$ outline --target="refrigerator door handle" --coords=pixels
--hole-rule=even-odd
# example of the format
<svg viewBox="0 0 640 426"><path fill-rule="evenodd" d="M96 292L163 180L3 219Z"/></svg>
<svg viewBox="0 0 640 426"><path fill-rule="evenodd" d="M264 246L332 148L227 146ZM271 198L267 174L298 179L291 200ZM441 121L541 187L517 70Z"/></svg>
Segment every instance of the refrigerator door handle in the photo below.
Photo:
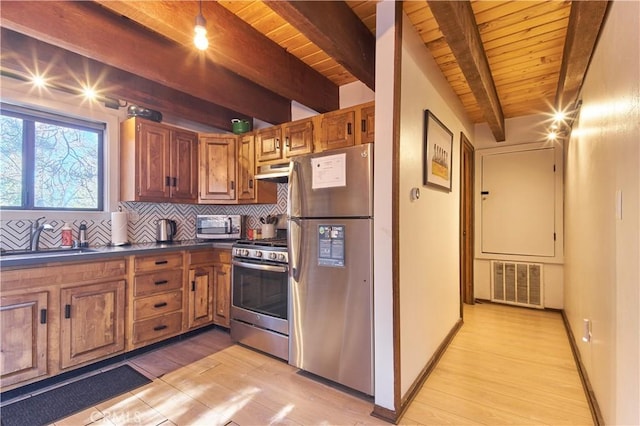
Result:
<svg viewBox="0 0 640 426"><path fill-rule="evenodd" d="M299 280L300 271L300 267L301 243L301 226L300 219L294 217L290 217L291 225L289 230L291 242L290 240L291 259L290 257L292 277L295 281Z"/></svg>
<svg viewBox="0 0 640 426"><path fill-rule="evenodd" d="M300 193L299 170L299 165L297 161L291 159L291 163L288 180L289 184L287 198L288 196L288 213L289 217L300 217Z"/></svg>

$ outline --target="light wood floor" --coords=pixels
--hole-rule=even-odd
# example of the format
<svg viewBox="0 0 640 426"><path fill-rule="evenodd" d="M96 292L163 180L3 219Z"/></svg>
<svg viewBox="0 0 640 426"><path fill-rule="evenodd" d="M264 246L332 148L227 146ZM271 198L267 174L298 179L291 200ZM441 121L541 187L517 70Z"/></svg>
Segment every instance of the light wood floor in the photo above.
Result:
<svg viewBox="0 0 640 426"><path fill-rule="evenodd" d="M181 343L168 346L132 359L128 363L154 380L148 385L60 421L56 425L118 424L169 425L264 425L268 424L341 425L386 424L370 415L373 405L371 400L340 390L301 374L285 363L232 343L226 333L214 329ZM471 424L509 425L548 424L593 424L559 314L497 305L480 304L465 307L465 323L401 420L402 425Z"/></svg>
<svg viewBox="0 0 640 426"><path fill-rule="evenodd" d="M465 425L474 424L497 425L593 425L592 418L574 360L560 313L491 304L477 304L464 306L464 324L459 331L401 420L400 424L446 424Z"/></svg>

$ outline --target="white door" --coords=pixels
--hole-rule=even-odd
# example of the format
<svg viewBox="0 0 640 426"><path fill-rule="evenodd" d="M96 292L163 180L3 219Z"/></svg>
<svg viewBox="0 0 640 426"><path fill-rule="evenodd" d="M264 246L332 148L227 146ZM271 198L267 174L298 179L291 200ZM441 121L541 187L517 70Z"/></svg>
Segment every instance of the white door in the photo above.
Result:
<svg viewBox="0 0 640 426"><path fill-rule="evenodd" d="M482 160L482 252L487 253L553 257L555 250L555 181L554 148L543 148L526 151L493 154L484 156Z"/></svg>

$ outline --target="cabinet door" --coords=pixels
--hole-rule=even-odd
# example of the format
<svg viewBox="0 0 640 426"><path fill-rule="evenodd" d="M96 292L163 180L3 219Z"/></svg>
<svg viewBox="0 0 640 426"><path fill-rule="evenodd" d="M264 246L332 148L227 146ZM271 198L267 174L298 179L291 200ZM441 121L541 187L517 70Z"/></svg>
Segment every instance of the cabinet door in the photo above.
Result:
<svg viewBox="0 0 640 426"><path fill-rule="evenodd" d="M373 143L375 139L375 106L363 107L361 111L360 124L360 139L359 143L363 144L366 143Z"/></svg>
<svg viewBox="0 0 640 426"><path fill-rule="evenodd" d="M263 162L271 162L275 160L279 160L283 158L283 155L281 141L281 126L276 126L256 131L256 149L257 163L259 164Z"/></svg>
<svg viewBox="0 0 640 426"><path fill-rule="evenodd" d="M167 128L163 126L141 121L139 125L138 144L138 162L137 167L139 172L138 177L138 196L140 201L157 201L170 196L171 173L170 166L170 145L171 131Z"/></svg>
<svg viewBox="0 0 640 426"><path fill-rule="evenodd" d="M213 266L203 266L190 269L189 274L189 283L188 320L188 327L190 328L207 324L213 321L214 285L214 270Z"/></svg>
<svg viewBox="0 0 640 426"><path fill-rule="evenodd" d="M283 124L285 145L285 157L287 158L312 152L313 146L313 128L312 119L302 120L284 125Z"/></svg>
<svg viewBox="0 0 640 426"><path fill-rule="evenodd" d="M7 386L47 374L47 291L29 294L10 296L3 296L0 300L0 357L1 387Z"/></svg>
<svg viewBox="0 0 640 426"><path fill-rule="evenodd" d="M236 151L235 136L217 135L206 135L200 137L200 192L199 196L200 200L236 200L236 195L235 183L236 177Z"/></svg>
<svg viewBox="0 0 640 426"><path fill-rule="evenodd" d="M215 264L214 267L213 276L215 296L214 301L215 299L214 323L226 327L230 327L230 316L231 302L230 297L231 275L231 266L228 264Z"/></svg>
<svg viewBox="0 0 640 426"><path fill-rule="evenodd" d="M328 150L353 146L355 142L354 131L355 111L353 109L344 111L342 110L325 114L322 116L321 127L321 145L323 150Z"/></svg>
<svg viewBox="0 0 640 426"><path fill-rule="evenodd" d="M256 196L254 175L255 165L255 139L253 135L245 135L239 138L238 145L238 200L248 201L255 200Z"/></svg>
<svg viewBox="0 0 640 426"><path fill-rule="evenodd" d="M67 288L61 289L61 306L63 317L61 321L61 368L65 368L122 351L124 347L125 280L115 281Z"/></svg>
<svg viewBox="0 0 640 426"><path fill-rule="evenodd" d="M172 141L171 164L171 197L177 200L192 202L196 202L198 187L197 183L198 173L197 150L197 134L184 131L174 131Z"/></svg>

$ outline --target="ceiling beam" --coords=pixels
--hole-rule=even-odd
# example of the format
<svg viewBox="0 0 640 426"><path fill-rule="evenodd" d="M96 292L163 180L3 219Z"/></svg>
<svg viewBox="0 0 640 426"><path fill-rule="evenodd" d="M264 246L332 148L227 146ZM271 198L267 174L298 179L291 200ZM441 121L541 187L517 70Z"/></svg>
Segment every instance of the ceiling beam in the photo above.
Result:
<svg viewBox="0 0 640 426"><path fill-rule="evenodd" d="M49 87L78 95L82 88L79 84L87 82L87 75L98 77L100 88L99 97L114 99L160 111L165 118L175 117L228 131L232 130L231 120L235 118L250 118L233 111L127 72L108 66L96 61L37 40L5 28L0 28L0 48L3 52L0 67L2 74L28 81L37 72L46 72Z"/></svg>
<svg viewBox="0 0 640 426"><path fill-rule="evenodd" d="M477 26L472 8L469 1L456 1L426 0L466 79L477 102L497 142L505 141L505 131L504 116L495 85Z"/></svg>
<svg viewBox="0 0 640 426"><path fill-rule="evenodd" d="M375 91L375 37L347 4L342 1L278 1L265 1L268 6L311 41L333 58L358 79L371 89Z"/></svg>
<svg viewBox="0 0 640 426"><path fill-rule="evenodd" d="M327 78L290 53L216 2L206 1L202 3L202 13L207 21L209 46L204 53L207 59L236 73L285 98L294 100L320 113L339 109L339 88ZM144 26L185 46L193 47L193 36L194 20L199 10L197 1L127 1L97 0L100 4L118 14L129 17Z"/></svg>
<svg viewBox="0 0 640 426"><path fill-rule="evenodd" d="M2 26L95 60L201 99L267 122L277 124L291 120L290 101L209 61L194 49L188 49L147 30L127 19L116 15L93 2L48 2L2 1L1 19Z"/></svg>
<svg viewBox="0 0 640 426"><path fill-rule="evenodd" d="M565 111L573 109L596 44L597 39L604 21L609 1L572 1L559 78L556 92L555 105L556 111Z"/></svg>

